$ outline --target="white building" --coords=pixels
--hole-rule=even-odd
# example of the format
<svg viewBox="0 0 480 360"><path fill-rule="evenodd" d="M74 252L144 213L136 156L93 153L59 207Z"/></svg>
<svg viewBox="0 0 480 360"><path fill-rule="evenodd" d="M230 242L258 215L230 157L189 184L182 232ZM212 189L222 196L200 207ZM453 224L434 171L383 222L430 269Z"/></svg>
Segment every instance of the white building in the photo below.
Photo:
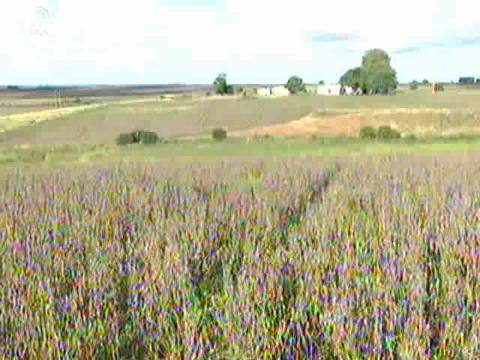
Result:
<svg viewBox="0 0 480 360"><path fill-rule="evenodd" d="M257 95L262 96L270 96L272 95L271 88L257 88L256 91Z"/></svg>
<svg viewBox="0 0 480 360"><path fill-rule="evenodd" d="M291 95L289 91L286 87L282 86L277 86L275 87L257 88L257 95L262 96L268 97L269 96L286 96Z"/></svg>
<svg viewBox="0 0 480 360"><path fill-rule="evenodd" d="M331 85L319 85L317 88L317 94L321 95L332 96L337 96L341 95L341 88L342 88L340 84L333 84Z"/></svg>
<svg viewBox="0 0 480 360"><path fill-rule="evenodd" d="M278 86L271 88L271 92L273 96L288 96L290 95L290 91L284 86Z"/></svg>

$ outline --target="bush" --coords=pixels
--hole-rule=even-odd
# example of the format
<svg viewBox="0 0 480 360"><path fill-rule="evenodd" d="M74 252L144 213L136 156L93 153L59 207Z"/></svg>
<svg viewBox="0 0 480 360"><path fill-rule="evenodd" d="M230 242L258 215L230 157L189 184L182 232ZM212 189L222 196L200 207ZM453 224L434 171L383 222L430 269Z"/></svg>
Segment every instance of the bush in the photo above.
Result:
<svg viewBox="0 0 480 360"><path fill-rule="evenodd" d="M386 140L397 139L401 137L401 134L397 131L389 126L380 126L377 133L377 138L382 140Z"/></svg>
<svg viewBox="0 0 480 360"><path fill-rule="evenodd" d="M410 134L402 138L406 141L409 142L413 142L417 141L417 137L413 134Z"/></svg>
<svg viewBox="0 0 480 360"><path fill-rule="evenodd" d="M360 129L360 133L359 135L361 139L367 139L371 140L376 138L377 136L377 131L371 126L365 126Z"/></svg>
<svg viewBox="0 0 480 360"><path fill-rule="evenodd" d="M135 143L135 139L133 133L123 133L119 135L116 140L116 144L121 146Z"/></svg>
<svg viewBox="0 0 480 360"><path fill-rule="evenodd" d="M159 137L158 136L155 132L140 130L139 130L135 132L135 139L137 143L144 144L155 144L159 141Z"/></svg>
<svg viewBox="0 0 480 360"><path fill-rule="evenodd" d="M410 90L417 90L418 88L418 82L416 81L412 81L409 86Z"/></svg>
<svg viewBox="0 0 480 360"><path fill-rule="evenodd" d="M156 144L160 140L157 134L154 132L142 130L136 130L129 133L123 133L118 136L116 140L117 145L140 144Z"/></svg>
<svg viewBox="0 0 480 360"><path fill-rule="evenodd" d="M212 135L213 139L218 140L223 140L227 138L227 132L225 129L221 128L215 128L214 130L213 128Z"/></svg>

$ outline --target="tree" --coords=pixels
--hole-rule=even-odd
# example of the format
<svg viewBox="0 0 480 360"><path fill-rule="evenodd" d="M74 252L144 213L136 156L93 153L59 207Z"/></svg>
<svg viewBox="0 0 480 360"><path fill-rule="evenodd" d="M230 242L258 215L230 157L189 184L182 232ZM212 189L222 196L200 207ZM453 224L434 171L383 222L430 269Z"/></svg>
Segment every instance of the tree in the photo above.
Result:
<svg viewBox="0 0 480 360"><path fill-rule="evenodd" d="M220 73L215 80L213 84L215 89L215 93L220 95L231 94L233 93L233 88L230 84L229 86L226 79L226 74L224 73Z"/></svg>
<svg viewBox="0 0 480 360"><path fill-rule="evenodd" d="M409 89L410 87L410 90L416 90L418 89L418 85L419 85L418 81L414 80L410 83Z"/></svg>
<svg viewBox="0 0 480 360"><path fill-rule="evenodd" d="M367 91L366 85L366 81L365 72L362 67L359 67L348 70L340 79L340 84L345 87L345 86L352 87L356 91L361 88L364 93Z"/></svg>
<svg viewBox="0 0 480 360"><path fill-rule="evenodd" d="M425 79L422 81L423 86L424 85L429 85L430 84L429 80Z"/></svg>
<svg viewBox="0 0 480 360"><path fill-rule="evenodd" d="M296 94L300 92L305 92L306 88L301 78L297 76L291 76L288 80L286 87L288 89L291 94Z"/></svg>
<svg viewBox="0 0 480 360"><path fill-rule="evenodd" d="M396 72L392 67L390 63L390 57L384 50L380 49L367 50L362 59L362 67L365 73L366 87L370 93L376 94L379 93L388 93L396 88L398 83L397 84Z"/></svg>

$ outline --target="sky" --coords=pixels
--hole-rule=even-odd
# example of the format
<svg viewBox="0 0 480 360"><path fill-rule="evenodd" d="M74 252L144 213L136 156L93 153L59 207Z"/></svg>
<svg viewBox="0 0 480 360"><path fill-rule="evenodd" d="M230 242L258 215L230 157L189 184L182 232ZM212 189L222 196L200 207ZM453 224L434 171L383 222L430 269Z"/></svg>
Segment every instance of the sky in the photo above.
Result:
<svg viewBox="0 0 480 360"><path fill-rule="evenodd" d="M347 69L361 65L362 54L370 48L382 48L389 53L400 82L408 82L412 80L449 81L465 76L480 77L480 2L476 0L343 0L325 1L315 0L21 0L4 0L9 3L0 13L0 84L32 85L43 84L149 84L172 83L207 84L223 71L229 83L285 83L289 76L298 75L308 82L324 81L334 83Z"/></svg>

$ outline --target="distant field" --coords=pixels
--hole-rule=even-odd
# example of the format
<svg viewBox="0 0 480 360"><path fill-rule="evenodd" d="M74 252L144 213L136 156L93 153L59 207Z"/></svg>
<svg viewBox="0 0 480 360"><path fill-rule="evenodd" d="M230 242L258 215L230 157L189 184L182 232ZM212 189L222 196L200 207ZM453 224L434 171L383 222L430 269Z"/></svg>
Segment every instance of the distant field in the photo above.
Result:
<svg viewBox="0 0 480 360"><path fill-rule="evenodd" d="M424 87L416 91L403 90L395 96L352 97L299 96L284 98L211 98L183 95L170 102L159 100L158 96L149 97L134 95L127 97L97 98L95 102L109 105L104 107L78 112L13 130L0 134L0 142L14 144L112 144L119 133L139 128L155 131L162 137L178 137L208 135L213 127L224 127L232 134L247 136L252 134L295 135L313 134L334 135L357 135L360 126L388 124L404 132L420 134L439 133L480 132L480 90L452 86L435 97L431 95L429 88ZM282 124L289 124L286 131Z"/></svg>
<svg viewBox="0 0 480 360"><path fill-rule="evenodd" d="M174 99L142 95L96 97L97 104L76 106L58 110L40 110L0 117L0 232L0 358L51 359L97 358L236 359L475 359L480 358L480 254L478 250L480 215L479 153L480 91L453 88L433 98L426 88L416 91L404 90L396 96L360 97L298 96L278 99L205 97L184 95ZM385 141L356 138L360 126L385 124L426 136ZM116 146L112 143L119 133L137 128L153 130L170 141L153 145ZM210 130L217 125L228 129L230 136L221 142L210 139ZM473 136L451 135L461 131Z"/></svg>

